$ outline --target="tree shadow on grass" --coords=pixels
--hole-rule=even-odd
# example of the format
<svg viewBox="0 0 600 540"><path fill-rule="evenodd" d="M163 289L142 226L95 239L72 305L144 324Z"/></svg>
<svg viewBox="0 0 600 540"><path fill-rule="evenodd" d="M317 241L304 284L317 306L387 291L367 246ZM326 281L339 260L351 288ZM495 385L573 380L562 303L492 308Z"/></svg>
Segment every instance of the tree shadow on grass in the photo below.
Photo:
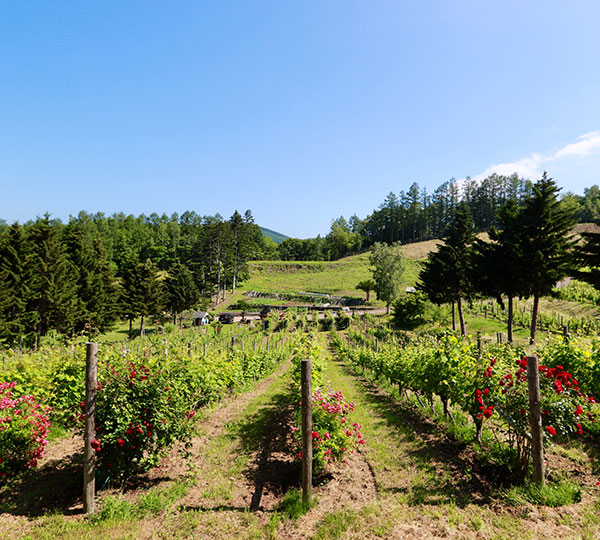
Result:
<svg viewBox="0 0 600 540"><path fill-rule="evenodd" d="M257 458L253 466L246 472L248 479L255 485L250 505L250 510L257 510L262 509L261 502L264 494L268 492L278 497L282 495L291 487L299 487L300 479L300 463L293 460L294 443L290 433L290 427L294 419L294 406L290 394L275 394L268 403L250 417L245 419L234 428L237 435L241 438L243 446L246 450L259 449Z"/></svg>
<svg viewBox="0 0 600 540"><path fill-rule="evenodd" d="M406 494L409 504L439 504L452 503L462 507L468 504L488 504L493 501L494 496L510 477L508 467L496 465L480 458L466 443L454 440L444 433L441 427L426 417L417 409L385 392L370 380L353 371L341 361L334 360L341 368L360 382L364 398L376 413L386 421L387 425L393 428L405 444L406 452L419 472L410 487L392 488L388 491Z"/></svg>
<svg viewBox="0 0 600 540"><path fill-rule="evenodd" d="M53 512L58 512L64 515L69 515L83 513L83 508L77 504L81 504L83 488L83 453L75 453L64 458L47 462L41 468L26 471L10 481L7 485L0 490L0 512L16 515L34 517Z"/></svg>

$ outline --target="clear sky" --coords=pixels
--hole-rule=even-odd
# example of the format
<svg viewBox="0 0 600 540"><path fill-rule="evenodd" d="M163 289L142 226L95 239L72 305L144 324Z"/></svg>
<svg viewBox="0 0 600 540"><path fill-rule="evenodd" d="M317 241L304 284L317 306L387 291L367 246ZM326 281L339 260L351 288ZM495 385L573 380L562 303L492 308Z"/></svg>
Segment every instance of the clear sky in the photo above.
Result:
<svg viewBox="0 0 600 540"><path fill-rule="evenodd" d="M580 193L600 179L600 1L506 0L317 0L71 1L0 0L0 219L26 221L47 211L63 220L79 212L172 213L193 210L202 215L229 215L251 209L258 224L292 236L305 237L328 233L333 217L367 216L391 191L398 192L417 182L431 191L449 178L482 177L495 170L502 173L517 172L535 181L545 169L565 190Z"/></svg>

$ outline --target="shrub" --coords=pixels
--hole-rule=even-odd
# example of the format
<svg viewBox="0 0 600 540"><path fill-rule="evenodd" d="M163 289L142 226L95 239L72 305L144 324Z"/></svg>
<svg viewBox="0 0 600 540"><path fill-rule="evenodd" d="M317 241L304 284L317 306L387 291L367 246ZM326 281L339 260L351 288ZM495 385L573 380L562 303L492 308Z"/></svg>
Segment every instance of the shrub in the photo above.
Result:
<svg viewBox="0 0 600 540"><path fill-rule="evenodd" d="M406 329L413 329L425 322L424 316L427 303L426 295L421 292L414 292L400 298L394 303L394 322L399 328Z"/></svg>
<svg viewBox="0 0 600 540"><path fill-rule="evenodd" d="M0 477L3 478L28 468L36 467L39 459L43 457L44 451L47 444L47 437L49 426L47 415L49 408L45 408L38 404L33 396L27 395L13 398L12 389L16 386L15 382L0 383Z"/></svg>
<svg viewBox="0 0 600 540"><path fill-rule="evenodd" d="M96 438L93 445L97 453L100 474L103 480L108 477L122 483L133 473L148 469L156 464L165 451L178 441L187 442L192 436L196 397L194 393L195 387L192 367L186 367L164 361L160 365L152 359L130 361L103 365L96 405Z"/></svg>
<svg viewBox="0 0 600 540"><path fill-rule="evenodd" d="M506 423L510 441L516 448L518 459L518 475L524 479L527 470L530 453L529 426L529 404L527 378L527 365L526 358L516 360L516 370L496 371L494 359L484 372L489 382L483 389L477 389L474 394L474 401L479 409L478 418L482 420L490 418L495 415L496 409ZM593 397L582 393L575 378L561 364L553 368L547 365L539 364L542 420L544 437L549 441L558 436L566 436L583 433L583 428L597 422L598 410Z"/></svg>
<svg viewBox="0 0 600 540"><path fill-rule="evenodd" d="M337 330L344 330L349 328L351 320L349 316L343 311L339 311L337 316L335 320L335 326Z"/></svg>
<svg viewBox="0 0 600 540"><path fill-rule="evenodd" d="M355 402L346 402L341 391L324 393L321 388L317 388L313 394L313 429L312 433L313 449L313 466L316 472L322 471L330 461L343 459L346 453L354 448L366 444L361 433L362 426L355 422L351 424L347 417L354 411Z"/></svg>

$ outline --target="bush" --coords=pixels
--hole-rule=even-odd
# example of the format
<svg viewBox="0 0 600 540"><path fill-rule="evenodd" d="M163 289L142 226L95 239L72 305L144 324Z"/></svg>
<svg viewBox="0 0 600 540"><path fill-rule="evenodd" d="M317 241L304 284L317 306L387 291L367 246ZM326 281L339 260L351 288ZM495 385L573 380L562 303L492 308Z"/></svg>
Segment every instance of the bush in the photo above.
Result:
<svg viewBox="0 0 600 540"><path fill-rule="evenodd" d="M348 328L349 328L351 320L349 316L343 311L339 311L338 314L337 318L335 320L335 325L337 330L344 330Z"/></svg>
<svg viewBox="0 0 600 540"><path fill-rule="evenodd" d="M361 433L362 426L355 422L351 424L347 417L354 411L355 406L354 402L346 402L341 391L324 393L320 387L313 392L313 430L312 434L313 446L313 466L316 472L324 470L328 462L343 459L346 453L354 448L366 444Z"/></svg>
<svg viewBox="0 0 600 540"><path fill-rule="evenodd" d="M400 298L394 303L394 322L399 328L406 329L413 329L425 322L425 310L428 302L424 293L420 292L414 292Z"/></svg>
<svg viewBox="0 0 600 540"><path fill-rule="evenodd" d="M196 398L194 394L193 368L162 360L161 365L153 359L131 361L102 365L96 408L96 438L93 445L97 453L101 481L108 477L122 483L133 473L149 469L156 464L165 451L178 441L186 442L192 437Z"/></svg>
<svg viewBox="0 0 600 540"><path fill-rule="evenodd" d="M44 408L36 402L33 396L29 395L13 398L12 389L16 386L15 382L0 383L0 477L3 478L28 468L36 467L39 459L43 457L44 451L47 444L47 437L49 426L47 415L49 408Z"/></svg>

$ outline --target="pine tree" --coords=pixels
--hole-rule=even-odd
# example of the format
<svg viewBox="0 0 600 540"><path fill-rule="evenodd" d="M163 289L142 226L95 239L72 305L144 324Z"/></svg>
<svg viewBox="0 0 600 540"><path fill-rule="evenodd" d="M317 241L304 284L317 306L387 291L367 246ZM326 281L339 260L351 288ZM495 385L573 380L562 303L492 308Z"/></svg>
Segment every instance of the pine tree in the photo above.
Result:
<svg viewBox="0 0 600 540"><path fill-rule="evenodd" d="M89 221L72 220L65 228L65 241L68 251L68 255L72 263L77 270L76 289L77 299L75 317L75 330L79 332L84 331L95 333L105 331L114 321L116 317L116 307L117 293L115 272L112 263L108 260L102 241Z"/></svg>
<svg viewBox="0 0 600 540"><path fill-rule="evenodd" d="M461 205L457 208L454 218L446 230L443 241L436 252L431 252L419 276L420 288L428 295L432 302L439 304L445 302L455 302L458 309L461 335L466 335L466 329L462 304L463 300L470 297L473 291L470 280L471 250L475 235L470 214L466 205Z"/></svg>
<svg viewBox="0 0 600 540"><path fill-rule="evenodd" d="M193 274L184 264L178 262L173 265L169 271L169 275L165 281L167 293L167 301L166 306L173 314L174 320L174 324L177 324L177 315L183 311L191 308L198 302L199 296L199 292L194 281Z"/></svg>
<svg viewBox="0 0 600 540"><path fill-rule="evenodd" d="M500 229L492 228L489 232L490 243L478 239L474 245L472 275L471 279L478 292L495 298L504 309L503 295L507 297L508 308L507 331L508 342L513 343L513 325L514 315L513 311L514 299L527 296L527 284L522 269L522 241L523 229L520 222L519 209L515 200L511 200L498 214L497 218L500 224Z"/></svg>
<svg viewBox="0 0 600 540"><path fill-rule="evenodd" d="M576 257L579 263L582 268L575 274L577 278L590 284L596 289L600 291L600 232L582 232L583 243L576 248Z"/></svg>
<svg viewBox="0 0 600 540"><path fill-rule="evenodd" d="M566 207L559 201L557 196L559 189L554 181L544 172L542 178L533 185L531 194L525 197L523 208L519 216L519 224L521 228L521 235L520 239L522 258L520 262L520 268L527 283L528 295L533 297L532 321L530 336L530 343L535 343L540 298L551 293L557 282L567 276L572 269L574 240L569 234L574 223L573 217Z"/></svg>
<svg viewBox="0 0 600 540"><path fill-rule="evenodd" d="M158 315L164 307L166 293L164 284L159 274L158 268L149 258L145 263L141 263L137 265L138 287L137 291L140 309L140 335L144 334L144 317L149 316Z"/></svg>
<svg viewBox="0 0 600 540"><path fill-rule="evenodd" d="M32 245L32 267L34 276L32 283L29 308L37 313L38 318L36 328L36 346L39 347L41 337L47 333L51 328L63 333L69 333L73 332L77 309L76 286L77 270L70 261L60 237L59 222L51 222L47 214L43 218L38 218L31 226L28 237Z"/></svg>
<svg viewBox="0 0 600 540"><path fill-rule="evenodd" d="M30 299L33 278L31 260L32 253L23 228L18 223L14 223L0 239L0 341L4 341L9 347L13 347L17 344L31 345L31 339L36 321L36 314L28 310L27 306Z"/></svg>

